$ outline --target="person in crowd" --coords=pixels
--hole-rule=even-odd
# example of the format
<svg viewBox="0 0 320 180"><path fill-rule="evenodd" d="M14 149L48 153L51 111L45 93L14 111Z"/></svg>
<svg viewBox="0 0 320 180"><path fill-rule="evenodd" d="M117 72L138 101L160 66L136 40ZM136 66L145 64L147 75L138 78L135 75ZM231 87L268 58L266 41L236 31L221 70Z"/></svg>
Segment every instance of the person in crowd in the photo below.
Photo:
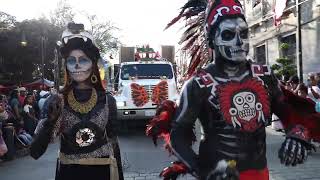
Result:
<svg viewBox="0 0 320 180"><path fill-rule="evenodd" d="M317 85L320 89L320 72L315 73L316 77L315 75L316 78L315 78L317 82Z"/></svg>
<svg viewBox="0 0 320 180"><path fill-rule="evenodd" d="M33 107L34 101L33 95L30 95L29 93L25 99L23 110L24 118L24 128L29 134L33 136L35 128L36 128L38 121L38 120L35 115L35 112Z"/></svg>
<svg viewBox="0 0 320 180"><path fill-rule="evenodd" d="M305 98L310 98L308 95L308 88L304 83L300 83L297 88L297 95L302 97Z"/></svg>
<svg viewBox="0 0 320 180"><path fill-rule="evenodd" d="M36 135L31 146L31 157L37 159L45 152L50 140L57 136L60 136L60 150L55 179L60 180L74 179L81 180L86 180L94 178L96 180L119 180L123 179L120 151L116 133L117 128L115 127L117 112L115 99L108 93L106 94L105 90L102 85L97 63L100 56L99 50L95 44L91 34L84 30L82 24L78 24L70 23L62 35L62 40L63 44L60 49L60 53L65 60L65 69L66 75L64 88L61 92L61 95L56 94L50 96L46 102L48 102L48 112L47 119L41 120L36 130Z"/></svg>
<svg viewBox="0 0 320 180"><path fill-rule="evenodd" d="M317 102L320 97L320 88L318 87L318 83L317 79L318 79L317 75L314 73L309 73L308 78L308 95L313 101Z"/></svg>
<svg viewBox="0 0 320 180"><path fill-rule="evenodd" d="M0 157L1 157L7 153L8 149L3 137L2 126L5 120L6 121L8 118L8 114L5 107L6 105L4 103L0 102ZM3 95L0 95L1 99ZM2 102L2 99L1 100Z"/></svg>
<svg viewBox="0 0 320 180"><path fill-rule="evenodd" d="M18 98L20 105L23 106L27 93L27 91L25 87L21 87L19 88L18 89L19 93Z"/></svg>
<svg viewBox="0 0 320 180"><path fill-rule="evenodd" d="M287 89L288 89L295 93L296 95L297 93L297 88L299 84L299 79L297 75L292 75L294 76L291 76L287 82L287 87L288 85Z"/></svg>
<svg viewBox="0 0 320 180"><path fill-rule="evenodd" d="M8 119L9 115L6 109L7 109L7 103L6 105L5 95L1 95L0 93L0 130L1 128L2 122Z"/></svg>
<svg viewBox="0 0 320 180"><path fill-rule="evenodd" d="M1 114L2 118L0 118L2 128L2 135L5 143L7 147L7 151L5 155L2 157L0 157L4 160L12 160L16 151L14 139L15 133L15 127L18 126L19 122L20 121L17 121L14 111L12 110L10 105L8 104L6 96L2 95L0 98L1 109L4 109L5 113L5 115ZM16 96L17 90L16 93L12 92L13 97L16 97L16 101L12 104L16 104L19 105L19 103Z"/></svg>
<svg viewBox="0 0 320 180"><path fill-rule="evenodd" d="M37 93L36 90L31 91L28 95L32 95L33 101L32 107L33 107L35 114L36 119L39 119L40 117L40 109L38 105L37 97Z"/></svg>
<svg viewBox="0 0 320 180"><path fill-rule="evenodd" d="M50 92L48 91L46 91L42 90L41 92L40 90L39 96L40 94L39 98L40 97L38 102L38 106L40 110L40 113L42 111L44 103L49 96L50 96Z"/></svg>
<svg viewBox="0 0 320 180"><path fill-rule="evenodd" d="M21 121L23 121L21 114L22 110L22 105L20 104L18 99L19 95L19 91L16 89L11 92L9 103L10 107L12 108L15 121L14 123L15 125L21 123Z"/></svg>

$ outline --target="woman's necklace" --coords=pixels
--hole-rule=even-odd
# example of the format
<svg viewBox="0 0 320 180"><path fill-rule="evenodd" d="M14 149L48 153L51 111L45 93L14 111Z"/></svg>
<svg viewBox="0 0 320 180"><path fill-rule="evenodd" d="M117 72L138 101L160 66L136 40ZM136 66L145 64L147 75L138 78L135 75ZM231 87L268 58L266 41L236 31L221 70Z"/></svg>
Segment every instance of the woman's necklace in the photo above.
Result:
<svg viewBox="0 0 320 180"><path fill-rule="evenodd" d="M90 99L86 102L82 103L77 101L74 95L73 90L70 91L67 96L68 103L71 108L76 112L79 112L81 114L85 114L91 111L96 104L97 102L97 93L95 89L96 88L92 88L92 91Z"/></svg>

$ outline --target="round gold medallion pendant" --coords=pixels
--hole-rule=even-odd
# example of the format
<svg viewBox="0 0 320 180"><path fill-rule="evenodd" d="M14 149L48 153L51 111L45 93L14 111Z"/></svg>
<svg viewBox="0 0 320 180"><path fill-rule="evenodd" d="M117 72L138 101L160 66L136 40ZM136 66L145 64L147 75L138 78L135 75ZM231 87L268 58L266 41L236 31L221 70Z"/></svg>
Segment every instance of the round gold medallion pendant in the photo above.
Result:
<svg viewBox="0 0 320 180"><path fill-rule="evenodd" d="M87 102L81 103L77 101L74 95L73 90L70 90L70 91L67 96L68 103L71 108L76 112L78 112L82 114L85 114L91 111L96 104L97 102L97 93L95 89L96 88L92 88L92 91L90 99Z"/></svg>

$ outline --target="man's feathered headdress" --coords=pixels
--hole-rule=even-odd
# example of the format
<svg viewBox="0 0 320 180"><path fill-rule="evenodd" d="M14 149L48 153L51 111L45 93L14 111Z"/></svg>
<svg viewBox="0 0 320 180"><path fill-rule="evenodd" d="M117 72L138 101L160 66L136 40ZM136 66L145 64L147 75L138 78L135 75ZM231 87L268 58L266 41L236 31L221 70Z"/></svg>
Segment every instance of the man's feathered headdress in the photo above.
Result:
<svg viewBox="0 0 320 180"><path fill-rule="evenodd" d="M205 12L207 4L207 0L189 0L181 9L179 15L172 20L166 27L165 30L183 18L185 21L185 30L178 44L183 44L182 50L184 50L191 56L191 60L189 65L188 70L186 75L190 76L200 64L202 65L206 63L209 58L209 54L207 50L207 44L205 40L205 34L203 30L203 26L205 22Z"/></svg>
<svg viewBox="0 0 320 180"><path fill-rule="evenodd" d="M168 24L165 29L170 27L181 19L185 19L185 30L178 44L183 44L182 49L186 51L190 55L191 59L190 63L188 67L187 75L189 76L193 74L196 68L201 67L206 64L212 60L211 53L213 46L208 43L208 39L213 35L216 28L221 21L226 18L239 17L243 18L245 21L244 12L240 3L238 0L190 0L182 7L178 16L173 19Z"/></svg>

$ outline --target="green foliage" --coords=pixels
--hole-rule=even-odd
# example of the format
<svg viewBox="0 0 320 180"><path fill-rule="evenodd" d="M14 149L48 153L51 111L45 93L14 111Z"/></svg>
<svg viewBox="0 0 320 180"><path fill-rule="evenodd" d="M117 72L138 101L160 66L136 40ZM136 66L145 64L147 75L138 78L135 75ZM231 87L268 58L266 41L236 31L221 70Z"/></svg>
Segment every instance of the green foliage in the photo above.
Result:
<svg viewBox="0 0 320 180"><path fill-rule="evenodd" d="M66 28L66 23L73 21L76 13L67 2L67 0L61 0L55 10L51 12L51 17L47 18L43 17L38 19L26 20L20 22L16 21L15 17L0 11L0 84L17 84L30 82L37 78L41 77L42 73L41 50L41 37L45 37L45 61L44 59L45 78L53 80L53 70L54 50L56 47L56 42L60 39L62 31ZM110 22L106 20L101 21L94 15L87 15L86 16L89 20L91 24L90 31L92 32L97 44L101 50L101 54L105 55L109 52L115 51L120 43L118 39L113 34L114 30L119 30ZM21 46L22 34L24 34L27 42L27 46Z"/></svg>
<svg viewBox="0 0 320 180"><path fill-rule="evenodd" d="M1 56L4 60L3 64L0 69L0 73L8 75L0 81L0 83L9 84L18 84L23 83L30 82L42 76L42 65L44 66L44 72L45 77L52 80L53 76L52 72L53 66L52 61L54 56L53 52L55 47L55 42L58 40L61 33L61 29L57 27L50 23L48 19L43 19L34 20L25 20L21 22L16 22L14 26L9 29L9 30L1 32L0 36L4 36L8 39L0 43L0 52ZM41 60L41 37L45 37L45 48L43 51L45 55L44 60L44 65L42 64ZM24 34L27 42L27 46L21 46L22 34Z"/></svg>
<svg viewBox="0 0 320 180"><path fill-rule="evenodd" d="M297 69L296 65L292 59L290 59L286 56L282 57L280 57L276 59L276 64L273 64L271 67L271 68L274 72L276 76L280 77L286 75L291 76L297 74ZM280 44L280 50L285 51L290 47L288 43L284 43Z"/></svg>
<svg viewBox="0 0 320 180"><path fill-rule="evenodd" d="M287 43L281 43L280 45L280 49L282 50L286 50L291 46Z"/></svg>
<svg viewBox="0 0 320 180"><path fill-rule="evenodd" d="M273 64L272 66L271 64L271 69L274 71L279 71L281 68L281 66L277 64Z"/></svg>

